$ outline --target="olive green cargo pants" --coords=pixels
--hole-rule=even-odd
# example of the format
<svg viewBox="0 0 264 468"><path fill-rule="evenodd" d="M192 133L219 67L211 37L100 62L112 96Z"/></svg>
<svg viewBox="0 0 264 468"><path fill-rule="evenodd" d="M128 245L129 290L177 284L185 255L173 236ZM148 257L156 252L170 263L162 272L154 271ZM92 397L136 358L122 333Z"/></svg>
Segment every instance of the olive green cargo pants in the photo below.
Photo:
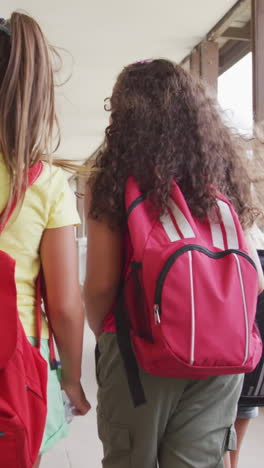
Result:
<svg viewBox="0 0 264 468"><path fill-rule="evenodd" d="M226 450L236 449L236 436L233 427L233 423L236 417L238 399L240 395L243 375L211 377L203 380L162 378L151 376L140 370L141 379L147 400L147 404L134 408L129 391L125 373L115 334L103 333L99 339L97 351L98 407L98 432L104 448L104 457L102 462L103 468L173 468L224 468L223 457Z"/></svg>

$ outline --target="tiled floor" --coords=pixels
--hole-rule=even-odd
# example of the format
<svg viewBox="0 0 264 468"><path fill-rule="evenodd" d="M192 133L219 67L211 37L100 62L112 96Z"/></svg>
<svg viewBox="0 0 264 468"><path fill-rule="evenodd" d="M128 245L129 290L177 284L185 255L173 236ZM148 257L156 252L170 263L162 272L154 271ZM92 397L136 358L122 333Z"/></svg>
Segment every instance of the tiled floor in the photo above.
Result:
<svg viewBox="0 0 264 468"><path fill-rule="evenodd" d="M94 365L93 352L94 342L91 335L87 330L85 340L85 349L83 367L84 384L87 395L92 406L92 410L84 417L75 418L70 426L70 433L69 437L56 446L57 447L45 455L41 464L41 468L101 468L102 449L97 437L95 408L96 406L96 385L94 377ZM252 422L249 430L242 450L239 468L263 468L264 464L264 411L260 416Z"/></svg>

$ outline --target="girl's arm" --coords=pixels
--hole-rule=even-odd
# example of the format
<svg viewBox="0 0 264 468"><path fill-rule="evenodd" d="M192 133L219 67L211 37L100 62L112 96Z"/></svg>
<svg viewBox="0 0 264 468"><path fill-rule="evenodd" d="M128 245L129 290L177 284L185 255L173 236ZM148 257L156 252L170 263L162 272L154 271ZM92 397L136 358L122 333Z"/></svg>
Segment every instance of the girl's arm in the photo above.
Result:
<svg viewBox="0 0 264 468"><path fill-rule="evenodd" d="M89 410L90 406L86 399L80 383L83 338L84 316L84 311L81 296L78 278L78 263L76 246L73 225L59 228L48 229L44 232L41 244L41 258L46 287L48 309L48 313L54 334L62 366L62 386L75 407L79 410L80 414L84 414Z"/></svg>
<svg viewBox="0 0 264 468"><path fill-rule="evenodd" d="M87 215L87 236L88 240L87 245L87 258L86 277L84 287L84 297L89 325L97 338L100 334L103 322L105 317L110 310L116 297L119 285L121 273L122 255L122 237L120 231L114 231L110 229L106 222L101 221L99 222L92 219ZM85 211L89 214L91 195L89 186L88 185L85 200Z"/></svg>

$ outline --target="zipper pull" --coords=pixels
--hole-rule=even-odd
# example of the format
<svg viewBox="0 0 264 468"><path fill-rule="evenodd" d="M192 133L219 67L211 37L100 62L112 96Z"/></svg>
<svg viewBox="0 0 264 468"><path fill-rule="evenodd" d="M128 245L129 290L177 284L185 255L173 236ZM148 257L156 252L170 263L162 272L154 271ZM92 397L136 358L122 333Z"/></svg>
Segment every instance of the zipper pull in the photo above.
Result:
<svg viewBox="0 0 264 468"><path fill-rule="evenodd" d="M157 325L161 323L160 315L159 310L159 306L160 305L156 304L154 306L154 316L155 324Z"/></svg>

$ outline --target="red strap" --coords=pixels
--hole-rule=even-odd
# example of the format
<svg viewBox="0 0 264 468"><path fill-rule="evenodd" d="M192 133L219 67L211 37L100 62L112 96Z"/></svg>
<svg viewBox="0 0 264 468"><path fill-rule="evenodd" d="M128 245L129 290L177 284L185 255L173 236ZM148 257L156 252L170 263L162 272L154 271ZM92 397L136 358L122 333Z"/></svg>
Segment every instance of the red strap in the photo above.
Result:
<svg viewBox="0 0 264 468"><path fill-rule="evenodd" d="M28 183L27 188L34 184L34 183L40 175L42 171L44 166L42 161L39 161L39 162L29 169L28 178Z"/></svg>
<svg viewBox="0 0 264 468"><path fill-rule="evenodd" d="M48 318L49 334L49 343L50 361L50 365L52 370L56 369L58 368L58 364L56 358L54 344L53 335L53 331L49 320Z"/></svg>

